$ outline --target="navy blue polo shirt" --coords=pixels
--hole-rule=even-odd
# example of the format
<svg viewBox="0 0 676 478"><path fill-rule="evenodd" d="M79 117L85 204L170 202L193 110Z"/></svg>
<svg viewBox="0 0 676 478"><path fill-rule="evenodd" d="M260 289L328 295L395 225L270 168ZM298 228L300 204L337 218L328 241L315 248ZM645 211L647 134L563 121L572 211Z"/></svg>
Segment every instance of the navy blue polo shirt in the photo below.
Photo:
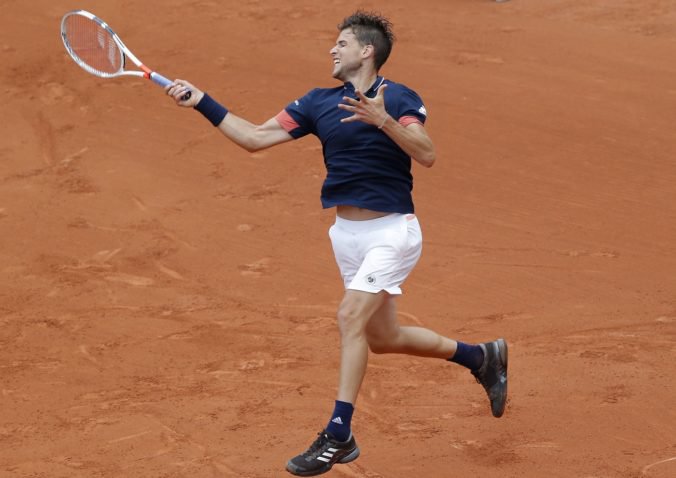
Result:
<svg viewBox="0 0 676 478"><path fill-rule="evenodd" d="M411 159L399 146L377 127L360 121L341 123L340 119L349 117L353 114L338 108L338 104L344 103L343 96L356 98L354 87L350 82L335 88L316 88L287 106L276 118L295 140L312 133L321 141L327 174L321 193L321 201L324 208L347 205L378 211L400 213L413 213ZM426 117L426 111L421 99L415 92L404 85L390 81L378 76L375 83L364 95L370 98L375 97L378 89L384 82L388 85L384 98L386 111L393 118L405 126L413 122L424 124Z"/></svg>

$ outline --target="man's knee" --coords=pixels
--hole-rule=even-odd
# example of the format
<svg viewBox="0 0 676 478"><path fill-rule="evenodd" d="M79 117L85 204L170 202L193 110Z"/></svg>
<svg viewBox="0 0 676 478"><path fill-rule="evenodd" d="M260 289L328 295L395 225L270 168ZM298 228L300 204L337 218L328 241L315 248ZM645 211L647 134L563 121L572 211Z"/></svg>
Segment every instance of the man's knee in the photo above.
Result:
<svg viewBox="0 0 676 478"><path fill-rule="evenodd" d="M341 304L338 310L337 315L338 325L342 336L347 336L361 333L363 331L366 320L361 317L358 309L350 304Z"/></svg>
<svg viewBox="0 0 676 478"><path fill-rule="evenodd" d="M356 334L359 335L363 334L366 325L374 313L382 302L382 296L378 296L359 292L360 296L354 296L346 297L340 305L337 312L337 318L342 337L343 336Z"/></svg>

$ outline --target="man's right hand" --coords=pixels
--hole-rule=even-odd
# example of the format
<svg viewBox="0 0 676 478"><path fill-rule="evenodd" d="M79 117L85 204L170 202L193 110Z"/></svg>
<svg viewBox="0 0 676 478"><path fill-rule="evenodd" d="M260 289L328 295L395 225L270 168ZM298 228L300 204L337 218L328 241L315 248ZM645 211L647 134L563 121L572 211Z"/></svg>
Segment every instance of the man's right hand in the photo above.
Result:
<svg viewBox="0 0 676 478"><path fill-rule="evenodd" d="M173 98L177 105L184 107L193 107L198 104L204 95L204 92L198 89L190 83L184 80L176 79L173 83L165 88L166 93ZM188 91L192 92L190 98L186 100L182 100L182 98Z"/></svg>

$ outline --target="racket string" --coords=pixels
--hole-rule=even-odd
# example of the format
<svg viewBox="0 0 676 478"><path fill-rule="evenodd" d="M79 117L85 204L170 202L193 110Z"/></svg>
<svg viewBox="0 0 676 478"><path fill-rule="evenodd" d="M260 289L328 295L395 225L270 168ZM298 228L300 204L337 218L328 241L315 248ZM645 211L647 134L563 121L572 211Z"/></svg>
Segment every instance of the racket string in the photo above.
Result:
<svg viewBox="0 0 676 478"><path fill-rule="evenodd" d="M108 76L120 72L124 65L124 57L111 33L96 22L81 15L71 15L66 20L64 36L73 57L82 67L99 76Z"/></svg>

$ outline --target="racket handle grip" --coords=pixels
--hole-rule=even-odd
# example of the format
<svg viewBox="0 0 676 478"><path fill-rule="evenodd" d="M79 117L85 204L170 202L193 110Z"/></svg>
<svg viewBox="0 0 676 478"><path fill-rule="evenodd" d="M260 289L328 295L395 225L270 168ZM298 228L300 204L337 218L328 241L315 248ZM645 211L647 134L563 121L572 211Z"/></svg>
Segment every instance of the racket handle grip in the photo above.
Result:
<svg viewBox="0 0 676 478"><path fill-rule="evenodd" d="M166 78L160 74L153 71L150 75L150 79L155 83L163 87L165 87L173 83L172 81ZM187 91L181 98L182 101L186 101L191 98L192 93L191 91Z"/></svg>

